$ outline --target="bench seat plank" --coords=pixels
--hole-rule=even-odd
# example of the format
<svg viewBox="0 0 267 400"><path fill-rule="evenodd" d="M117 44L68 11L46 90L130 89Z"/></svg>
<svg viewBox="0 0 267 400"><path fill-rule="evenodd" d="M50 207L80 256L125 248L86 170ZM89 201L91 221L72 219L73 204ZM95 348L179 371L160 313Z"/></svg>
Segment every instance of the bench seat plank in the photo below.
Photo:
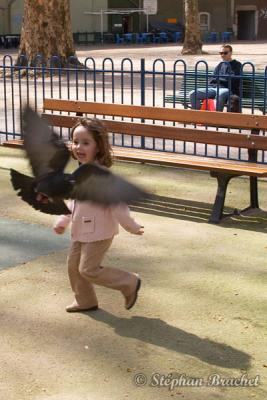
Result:
<svg viewBox="0 0 267 400"><path fill-rule="evenodd" d="M11 139L13 140L9 140L1 142L1 145L6 147L21 148L23 145L23 140L19 139Z"/></svg>
<svg viewBox="0 0 267 400"><path fill-rule="evenodd" d="M203 170L223 172L230 173L235 175L259 176L263 177L267 176L267 165L255 163L232 160L228 160L181 154L164 152L134 148L128 148L116 146L112 147L115 159L142 162L179 167Z"/></svg>
<svg viewBox="0 0 267 400"><path fill-rule="evenodd" d="M232 173L234 175L260 176L263 177L267 176L267 165L255 163L231 160L228 160L181 154L140 149L138 148L129 148L116 146L112 146L113 154L115 159L120 160L140 162L144 162L162 165L168 165L176 167L213 171ZM23 147L23 140L11 140L3 143L4 146Z"/></svg>

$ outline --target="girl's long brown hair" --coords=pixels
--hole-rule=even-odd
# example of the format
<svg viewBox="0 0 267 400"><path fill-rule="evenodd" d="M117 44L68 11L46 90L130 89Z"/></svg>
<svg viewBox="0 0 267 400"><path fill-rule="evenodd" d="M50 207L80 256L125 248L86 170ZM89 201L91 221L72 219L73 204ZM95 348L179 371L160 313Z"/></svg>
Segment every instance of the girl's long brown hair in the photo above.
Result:
<svg viewBox="0 0 267 400"><path fill-rule="evenodd" d="M73 141L73 134L76 128L81 125L87 128L88 132L91 133L97 145L98 150L97 157L97 161L102 165L107 167L111 167L112 163L112 150L110 145L107 131L104 125L98 118L90 119L81 118L77 123L71 130L71 138Z"/></svg>

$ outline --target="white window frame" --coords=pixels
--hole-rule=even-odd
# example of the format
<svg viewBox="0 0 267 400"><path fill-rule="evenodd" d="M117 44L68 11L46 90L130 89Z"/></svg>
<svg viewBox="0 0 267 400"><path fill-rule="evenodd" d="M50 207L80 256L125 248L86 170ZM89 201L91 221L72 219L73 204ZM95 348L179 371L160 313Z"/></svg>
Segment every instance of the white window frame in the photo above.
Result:
<svg viewBox="0 0 267 400"><path fill-rule="evenodd" d="M210 31L210 16L211 16L209 12L199 12L199 24L200 22L201 16L204 15L207 17L207 24L203 25L200 24L200 30L203 32Z"/></svg>

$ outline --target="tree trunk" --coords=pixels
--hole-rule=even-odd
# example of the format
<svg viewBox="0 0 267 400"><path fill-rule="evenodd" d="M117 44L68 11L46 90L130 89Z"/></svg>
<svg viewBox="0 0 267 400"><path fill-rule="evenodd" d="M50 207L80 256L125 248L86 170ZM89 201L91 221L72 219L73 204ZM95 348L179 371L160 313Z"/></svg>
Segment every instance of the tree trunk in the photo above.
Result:
<svg viewBox="0 0 267 400"><path fill-rule="evenodd" d="M198 0L184 0L185 27L185 37L182 52L182 54L202 54L202 44L201 40L200 31L198 11Z"/></svg>
<svg viewBox="0 0 267 400"><path fill-rule="evenodd" d="M70 13L70 7L69 0L24 0L24 14L21 35L21 40L16 65L24 66L27 65L31 66L36 64L36 55L42 55L42 64L49 66L51 57L58 56L62 67L66 66L68 62L68 58L72 56L76 58L73 42ZM58 64L53 58L53 66L58 66ZM74 59L72 64L78 64L78 59L75 63Z"/></svg>

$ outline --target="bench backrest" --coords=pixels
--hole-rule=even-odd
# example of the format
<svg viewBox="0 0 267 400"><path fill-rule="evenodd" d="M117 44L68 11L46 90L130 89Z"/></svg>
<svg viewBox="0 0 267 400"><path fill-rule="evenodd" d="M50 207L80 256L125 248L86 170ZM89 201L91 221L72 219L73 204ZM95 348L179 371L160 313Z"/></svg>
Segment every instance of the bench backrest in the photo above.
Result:
<svg viewBox="0 0 267 400"><path fill-rule="evenodd" d="M101 103L82 101L77 101L53 99L44 99L43 108L45 110L64 112L68 112L107 116L113 116L135 118L162 121L166 121L191 124L203 124L210 126L253 130L251 129L267 130L267 116L263 115L253 115L234 113L213 112L194 110L188 110L145 106L141 106L107 103Z"/></svg>
<svg viewBox="0 0 267 400"><path fill-rule="evenodd" d="M244 72L241 80L240 89L240 95L243 108L258 108L265 113L267 109L267 101L266 97L267 93L267 74L257 72L253 74L249 72ZM182 76L181 84L178 92L176 92L172 95L168 94L165 98L165 102L170 103L180 103L187 107L190 103L188 93L199 88L207 88L209 80L213 75L212 69L207 72L200 70L197 71L193 70L187 70Z"/></svg>
<svg viewBox="0 0 267 400"><path fill-rule="evenodd" d="M118 121L106 118L104 122L109 132L176 140L219 145L256 149L267 150L267 137L263 136L258 136L259 130L267 130L267 116L227 113L227 119L225 113L193 110L184 110L167 108L114 104L112 103L97 103L82 101L76 101L52 99L45 99L43 108L46 112L43 115L50 125L72 128L79 118L76 116L47 113L47 111L84 114L87 116L98 116L121 117L142 120L137 122ZM245 134L225 132L220 132L216 130L208 130L196 128L189 128L182 126L172 126L162 125L166 121L184 124L200 124L213 127L240 128L251 131L251 134ZM150 122L161 121L161 124L155 124ZM145 120L149 122L143 123Z"/></svg>
<svg viewBox="0 0 267 400"><path fill-rule="evenodd" d="M266 81L267 77L264 73L257 73L253 74L248 72L244 72L240 81L240 87L242 94L242 98L251 98L252 92L258 97L264 95L264 89L267 83ZM188 91L193 90L197 87L203 87L207 86L209 81L213 76L213 71L206 72L202 71L187 70L183 77L181 86L180 91L186 91L188 94Z"/></svg>

